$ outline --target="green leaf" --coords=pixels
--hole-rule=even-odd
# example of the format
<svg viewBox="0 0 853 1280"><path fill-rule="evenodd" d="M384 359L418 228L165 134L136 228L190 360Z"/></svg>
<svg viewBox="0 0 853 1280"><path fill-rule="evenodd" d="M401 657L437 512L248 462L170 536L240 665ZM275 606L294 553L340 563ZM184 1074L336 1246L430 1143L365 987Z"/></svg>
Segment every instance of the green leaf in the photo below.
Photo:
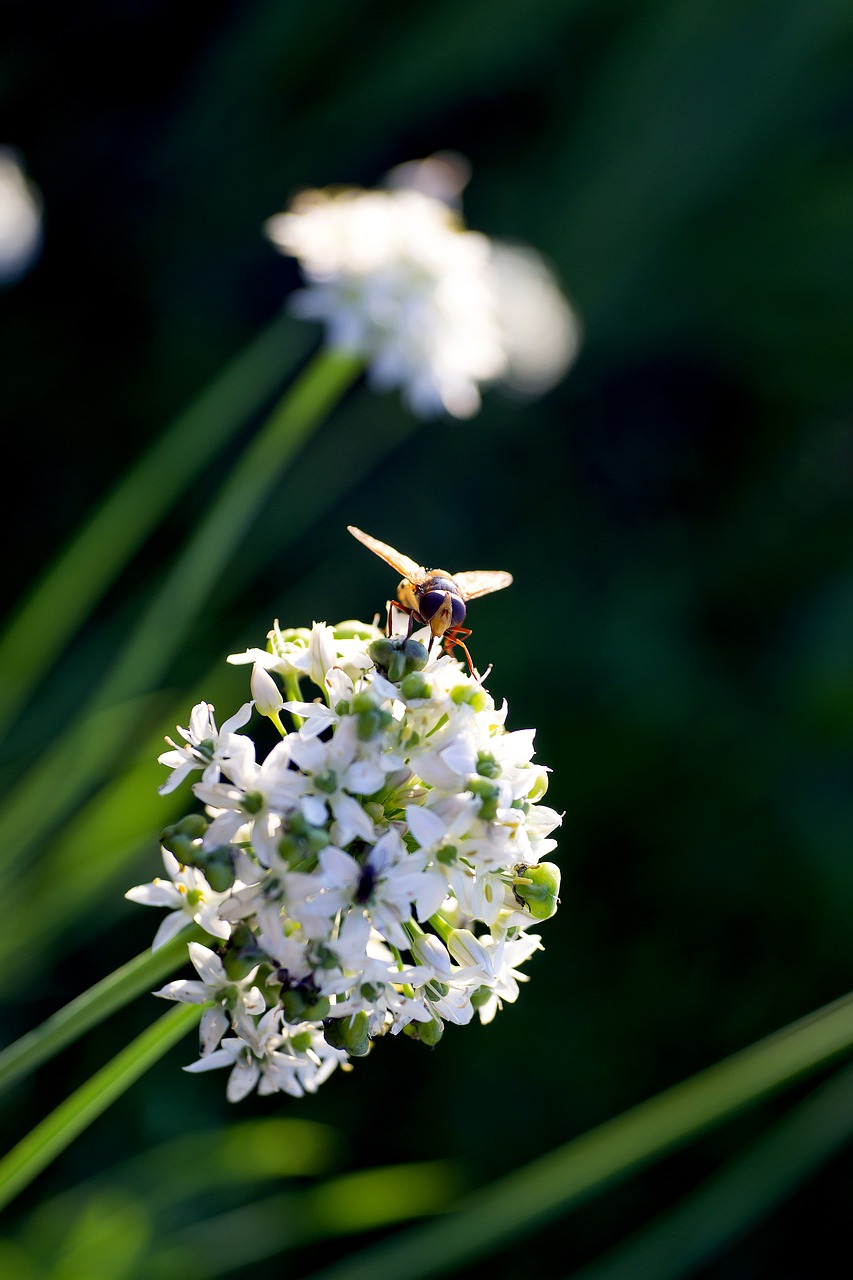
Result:
<svg viewBox="0 0 853 1280"><path fill-rule="evenodd" d="M19 1142L0 1162L0 1208L4 1207L21 1191L87 1127L194 1026L199 1022L202 1010L200 1006L182 1005L172 1009L138 1037L103 1068L97 1072Z"/></svg>

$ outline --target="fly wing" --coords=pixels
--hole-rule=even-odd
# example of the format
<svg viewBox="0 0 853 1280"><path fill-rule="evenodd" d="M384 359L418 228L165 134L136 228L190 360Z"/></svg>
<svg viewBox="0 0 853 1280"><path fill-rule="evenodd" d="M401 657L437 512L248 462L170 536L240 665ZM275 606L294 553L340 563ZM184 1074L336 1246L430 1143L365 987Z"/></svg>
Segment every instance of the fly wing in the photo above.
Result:
<svg viewBox="0 0 853 1280"><path fill-rule="evenodd" d="M349 532L369 549L391 566L403 577L415 584L425 581L428 576L427 570L411 559L384 542L370 536L354 526L347 526Z"/></svg>
<svg viewBox="0 0 853 1280"><path fill-rule="evenodd" d="M453 579L459 587L464 599L468 600L506 588L514 581L510 573L503 571L464 571L453 574Z"/></svg>

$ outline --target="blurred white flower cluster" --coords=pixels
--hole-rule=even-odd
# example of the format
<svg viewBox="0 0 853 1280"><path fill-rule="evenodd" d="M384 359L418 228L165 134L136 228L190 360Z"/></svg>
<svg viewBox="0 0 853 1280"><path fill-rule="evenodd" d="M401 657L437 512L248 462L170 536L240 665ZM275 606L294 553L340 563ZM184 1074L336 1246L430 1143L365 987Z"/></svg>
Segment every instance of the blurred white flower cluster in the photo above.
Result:
<svg viewBox="0 0 853 1280"><path fill-rule="evenodd" d="M17 153L9 147L0 147L0 287L10 284L24 274L36 259L41 245L41 197L35 185L26 177Z"/></svg>
<svg viewBox="0 0 853 1280"><path fill-rule="evenodd" d="M457 206L459 193L467 180L467 168L458 156L441 155L392 169L382 189L332 188L302 192L287 211L268 220L265 231L280 250L297 257L308 286L294 294L291 308L301 316L326 322L328 344L364 357L371 384L379 390L400 386L410 410L427 418L445 411L458 418L471 417L480 407L479 386L497 381L523 394L540 394L556 383L570 366L578 347L578 323L549 269L535 251L499 243L466 228Z"/></svg>
<svg viewBox="0 0 853 1280"><path fill-rule="evenodd" d="M524 963L541 944L528 927L553 915L558 902L559 870L547 860L561 816L541 803L549 771L533 762L533 730L510 732L486 688L449 653L429 653L418 638L386 637L374 627L348 622L334 628L316 623L311 631L270 631L268 648L231 656L230 662L252 664L251 700L218 730L211 705L201 703L160 761L172 771L160 791L169 792L195 771L194 795L205 807L167 828L162 838L166 877L128 891L130 900L169 909L154 942L155 948L193 919L211 937L188 946L199 979L171 981L157 995L203 1005L199 1060L186 1069L230 1068L226 1095L234 1102L252 1092L311 1093L338 1067L368 1052L376 1038L401 1032L434 1046L447 1023L489 1022L504 1003L516 1001ZM255 714L260 728L278 739L261 758L254 738L240 732ZM322 696L303 702L302 681ZM296 727L286 731L281 712L289 713Z"/></svg>

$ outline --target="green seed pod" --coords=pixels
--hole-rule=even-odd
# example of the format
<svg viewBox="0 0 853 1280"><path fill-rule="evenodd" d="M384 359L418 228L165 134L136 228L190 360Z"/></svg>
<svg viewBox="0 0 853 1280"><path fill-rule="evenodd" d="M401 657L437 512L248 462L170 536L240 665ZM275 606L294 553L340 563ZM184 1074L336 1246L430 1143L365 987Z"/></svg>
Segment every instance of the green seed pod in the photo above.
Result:
<svg viewBox="0 0 853 1280"><path fill-rule="evenodd" d="M516 878L513 885L514 896L530 913L536 920L545 920L554 915L558 906L561 875L559 867L552 863L546 862L531 866L520 865L515 868Z"/></svg>
<svg viewBox="0 0 853 1280"><path fill-rule="evenodd" d="M407 700L419 700L428 699L431 695L431 687L419 671L414 671L406 675L400 683L400 690L403 697Z"/></svg>
<svg viewBox="0 0 853 1280"><path fill-rule="evenodd" d="M370 1050L370 1041L368 1033L368 1015L362 1011L350 1017L339 1019L329 1019L324 1024L324 1033L328 1043L336 1047L344 1049L350 1056L355 1057L365 1056ZM329 1032L330 1026L335 1028L333 1033L336 1039L330 1039Z"/></svg>
<svg viewBox="0 0 853 1280"><path fill-rule="evenodd" d="M193 840L173 827L171 832L167 831L161 834L161 843L182 865L197 865L200 848Z"/></svg>
<svg viewBox="0 0 853 1280"><path fill-rule="evenodd" d="M428 660L428 651L421 643L410 638L393 637L376 640L368 647L368 653L378 670L393 683L398 684L408 675L423 670Z"/></svg>
<svg viewBox="0 0 853 1280"><path fill-rule="evenodd" d="M477 771L478 775L489 779L494 779L500 776L501 772L501 766L489 752L480 751L478 754L477 765Z"/></svg>
<svg viewBox="0 0 853 1280"><path fill-rule="evenodd" d="M436 1019L425 1022L410 1022L403 1030L408 1037L431 1048L438 1044L444 1033L443 1023Z"/></svg>
<svg viewBox="0 0 853 1280"><path fill-rule="evenodd" d="M328 997L321 996L305 1006L304 1015L304 1020L308 1021L317 1022L322 1021L328 1017L331 1006Z"/></svg>
<svg viewBox="0 0 853 1280"><path fill-rule="evenodd" d="M485 821L491 821L495 819L497 812L497 805L499 797L499 789L487 779L478 777L471 780L468 785L468 789L481 800L480 817Z"/></svg>
<svg viewBox="0 0 853 1280"><path fill-rule="evenodd" d="M357 620L346 620L335 625L333 631L336 639L356 639L367 640L375 635L375 628Z"/></svg>
<svg viewBox="0 0 853 1280"><path fill-rule="evenodd" d="M307 1020L306 1011L306 1000L300 991L296 989L289 989L282 992L281 1003L284 1012L285 1020L289 1023L298 1023Z"/></svg>
<svg viewBox="0 0 853 1280"><path fill-rule="evenodd" d="M474 711L478 712L486 709L488 705L488 698L484 691L471 684L459 684L452 689L450 694L451 700L457 705L470 705Z"/></svg>
<svg viewBox="0 0 853 1280"><path fill-rule="evenodd" d="M183 834L193 839L201 839L205 834L209 823L207 818L203 814L197 813L187 815L181 819L177 825L177 829Z"/></svg>

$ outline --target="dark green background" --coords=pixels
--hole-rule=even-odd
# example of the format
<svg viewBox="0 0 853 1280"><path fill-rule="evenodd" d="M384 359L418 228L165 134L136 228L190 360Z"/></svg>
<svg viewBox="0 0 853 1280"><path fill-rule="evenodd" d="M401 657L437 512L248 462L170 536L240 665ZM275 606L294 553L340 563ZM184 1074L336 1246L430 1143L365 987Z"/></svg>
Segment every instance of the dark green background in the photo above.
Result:
<svg viewBox="0 0 853 1280"><path fill-rule="evenodd" d="M374 613L394 584L389 571L345 534L354 522L426 563L511 569L517 585L471 609L475 661L495 663L490 688L509 701L511 727L537 726L538 758L553 767L551 802L566 813L560 844L564 898L520 1000L488 1028L451 1029L435 1053L393 1040L308 1102L250 1100L240 1115L288 1113L340 1126L344 1169L426 1157L458 1160L473 1186L500 1174L853 987L850 748L853 719L850 394L853 381L853 11L845 0L648 0L374 2L174 4L115 0L76 7L13 6L0 61L2 140L20 148L45 200L45 250L33 272L0 297L1 405L6 428L7 598L11 605L99 497L176 412L279 311L297 273L262 237L261 224L305 184L374 184L392 164L452 147L472 160L465 214L477 230L534 244L551 259L584 320L583 354L565 383L532 407L490 392L477 419L409 426L397 398L355 389L295 466L223 577L196 640L173 669L170 688L188 687L226 652L261 642L274 615L288 626ZM148 943L156 921L120 894L158 869L156 831L113 886L60 936L37 938L5 1019L15 1035ZM2 761L7 788L88 688L225 470L215 463L127 571L17 729ZM185 1077L183 1045L75 1145L19 1203L26 1212L43 1197L179 1130L228 1122L223 1076ZM785 1108L775 1102L535 1237L538 1274L561 1278L670 1203ZM699 1274L707 1280L823 1275L823 1250L846 1243L853 1169L848 1155L833 1162L790 1205ZM15 1137L161 1010L145 999L19 1089L6 1126ZM465 1274L525 1275L530 1241ZM297 1255L289 1274L305 1274L350 1247L340 1241ZM293 321L286 361L307 354L318 335ZM235 681L225 715L245 696ZM272 1260L256 1276L285 1274Z"/></svg>

